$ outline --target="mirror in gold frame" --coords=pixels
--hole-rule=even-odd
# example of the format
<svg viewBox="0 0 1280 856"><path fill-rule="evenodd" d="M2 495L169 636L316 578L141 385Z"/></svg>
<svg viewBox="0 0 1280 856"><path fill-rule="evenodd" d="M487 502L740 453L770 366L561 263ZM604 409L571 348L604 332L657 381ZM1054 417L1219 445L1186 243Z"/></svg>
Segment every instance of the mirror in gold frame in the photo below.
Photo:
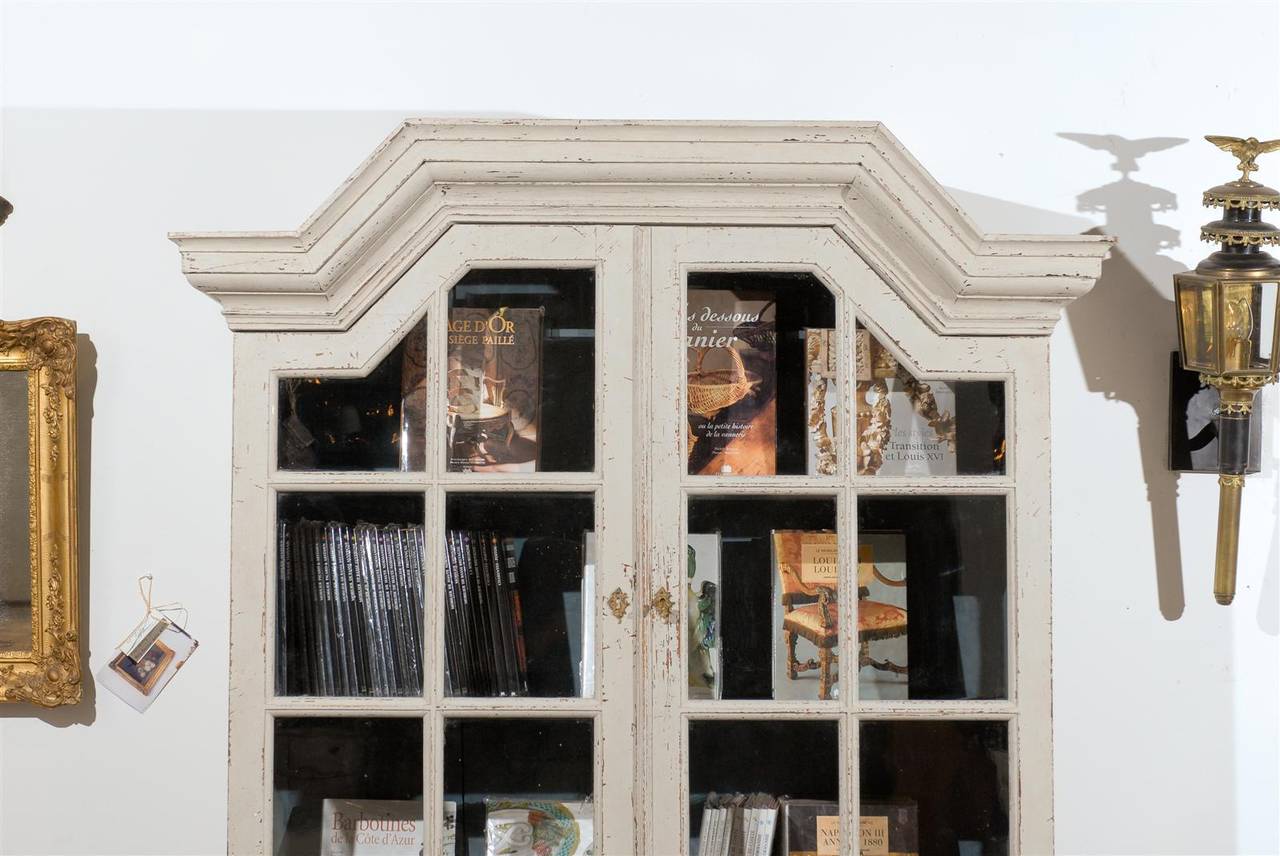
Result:
<svg viewBox="0 0 1280 856"><path fill-rule="evenodd" d="M78 621L76 503L76 427L75 406L76 328L73 321L49 317L0 323L0 495L5 499L0 505L0 701L32 703L46 708L75 703L81 699L81 658Z"/></svg>

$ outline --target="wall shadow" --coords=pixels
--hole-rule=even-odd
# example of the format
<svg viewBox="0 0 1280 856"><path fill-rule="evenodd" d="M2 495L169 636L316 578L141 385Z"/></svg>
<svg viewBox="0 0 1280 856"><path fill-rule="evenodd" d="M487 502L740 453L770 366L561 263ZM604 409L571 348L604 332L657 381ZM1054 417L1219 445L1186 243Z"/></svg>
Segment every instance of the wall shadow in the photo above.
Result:
<svg viewBox="0 0 1280 856"><path fill-rule="evenodd" d="M26 703L0 705L0 718L22 718L37 719L59 728L75 725L90 725L96 720L96 686L90 670L91 592L90 555L91 533L92 427L94 394L97 380L97 349L87 334L77 333L76 401L77 415L77 572L79 633L82 675L82 698L78 704L49 709Z"/></svg>
<svg viewBox="0 0 1280 856"><path fill-rule="evenodd" d="M1137 170L1139 157L1187 142L1181 138L1154 138L1131 140L1113 135L1060 133L1059 137L1113 154L1119 179L1085 191L1077 196L1077 211L1104 216L1104 224L1089 233L1114 235L1119 241L1102 267L1101 276L1093 289L1065 309L1089 390L1129 405L1137 418L1140 455L1149 506L1159 611L1167 621L1178 620L1186 609L1177 507L1178 474L1168 469L1168 354L1178 347L1171 277L1185 267L1162 252L1180 245L1179 233L1174 228L1154 222L1155 213L1177 210L1177 198L1171 191L1134 180L1128 174Z"/></svg>

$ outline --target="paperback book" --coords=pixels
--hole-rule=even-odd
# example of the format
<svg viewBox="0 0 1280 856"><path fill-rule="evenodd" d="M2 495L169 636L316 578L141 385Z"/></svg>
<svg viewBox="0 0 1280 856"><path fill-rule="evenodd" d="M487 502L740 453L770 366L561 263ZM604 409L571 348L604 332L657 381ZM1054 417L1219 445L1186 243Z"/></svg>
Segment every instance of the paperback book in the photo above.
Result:
<svg viewBox="0 0 1280 856"><path fill-rule="evenodd" d="M866 329L858 328L856 353L857 437L857 464L859 474L905 476L928 475L956 475L956 446L955 392L952 384L938 380L919 381Z"/></svg>
<svg viewBox="0 0 1280 856"><path fill-rule="evenodd" d="M687 433L688 473L698 475L775 475L777 454L775 307L767 298L725 289L689 289L687 307Z"/></svg>
<svg viewBox="0 0 1280 856"><path fill-rule="evenodd" d="M421 856L424 843L423 803L419 800L360 800L327 798L323 800L322 808L320 856Z"/></svg>
<svg viewBox="0 0 1280 856"><path fill-rule="evenodd" d="M454 472L532 472L538 469L543 321L543 309L503 308L495 310L475 308L454 308L449 311L447 357L447 411L448 469Z"/></svg>
<svg viewBox="0 0 1280 856"><path fill-rule="evenodd" d="M782 856L839 856L841 843L840 822L838 804L833 801L783 798L782 803Z"/></svg>
<svg viewBox="0 0 1280 856"><path fill-rule="evenodd" d="M835 659L838 637L839 559L837 533L829 531L775 530L771 534L774 590L773 607L773 698L777 700L812 700L821 698L822 660L829 658L829 674L832 685L839 679ZM829 697L837 695L833 689Z"/></svg>
<svg viewBox="0 0 1280 856"><path fill-rule="evenodd" d="M688 647L688 691L690 699L720 699L722 694L721 674L720 537L718 533L690 533L687 537L687 637L690 641Z"/></svg>

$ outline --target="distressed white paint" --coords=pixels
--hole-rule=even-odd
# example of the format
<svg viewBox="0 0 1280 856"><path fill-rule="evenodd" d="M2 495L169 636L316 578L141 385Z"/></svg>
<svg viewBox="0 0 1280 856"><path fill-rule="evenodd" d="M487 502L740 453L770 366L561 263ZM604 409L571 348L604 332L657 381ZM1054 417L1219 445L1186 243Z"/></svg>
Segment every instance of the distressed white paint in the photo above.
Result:
<svg viewBox="0 0 1280 856"><path fill-rule="evenodd" d="M850 689L841 705L715 705L703 715L754 717L806 713L840 720L845 840L853 850L857 793L856 723L866 716L993 716L1010 721L1011 852L1039 855L1053 849L1049 590L1047 337L1008 334L1047 331L1064 301L1088 288L1110 241L1057 237L986 239L879 125L810 128L783 126L408 122L295 234L176 235L190 281L220 301L236 334L229 836L231 852L260 853L269 839L272 716L304 712L417 713L424 718L430 748L423 760L426 804L440 802L443 722L451 715L578 714L596 718L596 807L603 853L684 853L688 839L687 715L680 621L667 623L647 606L660 588L679 593L675 615L682 615L685 491L709 489L708 481L684 475L685 277L690 270L809 270L833 291L840 307L842 343L852 342L856 316L923 376L999 378L1007 384L1010 477L949 480L970 492L1001 492L1010 504L1009 699L1000 703L862 703ZM606 593L623 586L640 605L621 625L601 617L599 700L449 700L440 685L443 599L429 599L427 671L434 685L422 700L275 699L271 687L274 628L272 545L274 492L300 487L349 490L372 483L429 494L428 544L443 540L442 494L449 486L595 488L600 545L598 613ZM361 374L373 368L425 313L428 319L429 377L443 378L448 288L471 267L592 266L597 270L597 465L594 475L448 476L442 442L432 443L425 474L298 474L276 470L276 380L289 374ZM940 488L934 479L859 479L844 454L840 479L714 479L717 490L794 494L820 492L837 498L845 532L852 534L857 491L917 492ZM800 201L774 184L803 184L828 159L841 164ZM861 169L898 189L877 196L863 171L848 172L849 149L862 155ZM734 176L730 207L704 191L721 176ZM443 425L444 388L436 382L427 425ZM444 588L438 555L427 555L429 592ZM976 297L965 265L997 277ZM853 449L853 415L845 406L842 448ZM440 176L460 169L467 177L460 195ZM841 572L851 575L854 538L845 537ZM454 209L440 198L459 195L477 206ZM854 402L852 373L845 370L843 402ZM917 276L921 259L933 259L935 278ZM853 662L856 640L846 633L842 656ZM873 169L862 146L882 155ZM505 225L522 221L585 225ZM761 164L744 168L744 151ZM432 827L426 849L439 849Z"/></svg>
<svg viewBox="0 0 1280 856"><path fill-rule="evenodd" d="M19 209L0 234L5 249L1 314L74 316L98 353L96 394L81 436L93 441L87 514L89 662L96 668L136 615L135 574L144 564L193 607L202 650L144 718L102 695L65 728L34 719L0 718L0 852L22 854L212 854L225 851L231 337L212 303L184 285L167 230L295 227L405 115L427 115L883 120L987 232L1076 232L1104 225L1103 210L1077 211L1077 194L1117 180L1110 156L1057 138L1059 131L1190 137L1190 143L1143 158L1133 180L1170 191L1178 205L1109 229L1122 239L1090 296L1118 317L1132 304L1142 309L1122 345L1094 316L1070 316L1052 334L1054 435L1055 833L1060 854L1280 853L1277 721L1280 716L1280 562L1276 544L1277 446L1266 446L1264 472L1247 487L1240 593L1232 609L1217 607L1210 593L1216 484L1211 476L1168 477L1178 495L1153 519L1139 438L1163 443L1164 368L1143 355L1174 344L1164 313L1122 296L1168 284L1168 271L1201 258L1199 191L1224 178L1224 155L1196 139L1200 133L1267 133L1280 97L1280 54L1254 56L1249 73L1228 75L1212 55L1187 48L1238 39L1239 18L1195 2L542 4L418 3L8 2L3 4L3 174L0 189ZM1234 3L1258 33L1280 28L1274 2ZM1175 579L1186 609L1166 617L1158 606L1163 579ZM147 826L120 822L144 791L156 809ZM1167 228L1175 244L1157 250L1146 240L1153 228ZM137 764L140 744L169 766ZM1117 375L1139 393L1119 393ZM176 789L170 767L187 774Z"/></svg>

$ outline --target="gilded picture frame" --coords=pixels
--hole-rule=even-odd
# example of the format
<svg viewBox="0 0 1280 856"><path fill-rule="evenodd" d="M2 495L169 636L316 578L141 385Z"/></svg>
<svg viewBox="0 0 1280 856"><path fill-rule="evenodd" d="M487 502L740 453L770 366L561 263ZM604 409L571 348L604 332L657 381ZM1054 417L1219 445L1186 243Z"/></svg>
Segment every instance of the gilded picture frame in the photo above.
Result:
<svg viewBox="0 0 1280 856"><path fill-rule="evenodd" d="M0 378L6 381L10 402L20 400L24 384L27 407L0 407L0 436L8 437L9 463L20 465L25 444L26 487L10 492L27 500L0 505L0 532L22 532L24 526L13 515L26 516L25 537L0 538L0 550L6 551L5 582L11 590L23 589L20 569L29 568L29 642L22 646L28 628L21 609L28 606L15 595L10 595L10 628L18 628L0 647L0 701L29 703L48 708L77 703L81 700L82 684L77 575L76 462L76 324L66 319L47 317L11 322L0 321ZM25 379L6 378L7 373L25 373ZM18 554L25 543L26 562Z"/></svg>

